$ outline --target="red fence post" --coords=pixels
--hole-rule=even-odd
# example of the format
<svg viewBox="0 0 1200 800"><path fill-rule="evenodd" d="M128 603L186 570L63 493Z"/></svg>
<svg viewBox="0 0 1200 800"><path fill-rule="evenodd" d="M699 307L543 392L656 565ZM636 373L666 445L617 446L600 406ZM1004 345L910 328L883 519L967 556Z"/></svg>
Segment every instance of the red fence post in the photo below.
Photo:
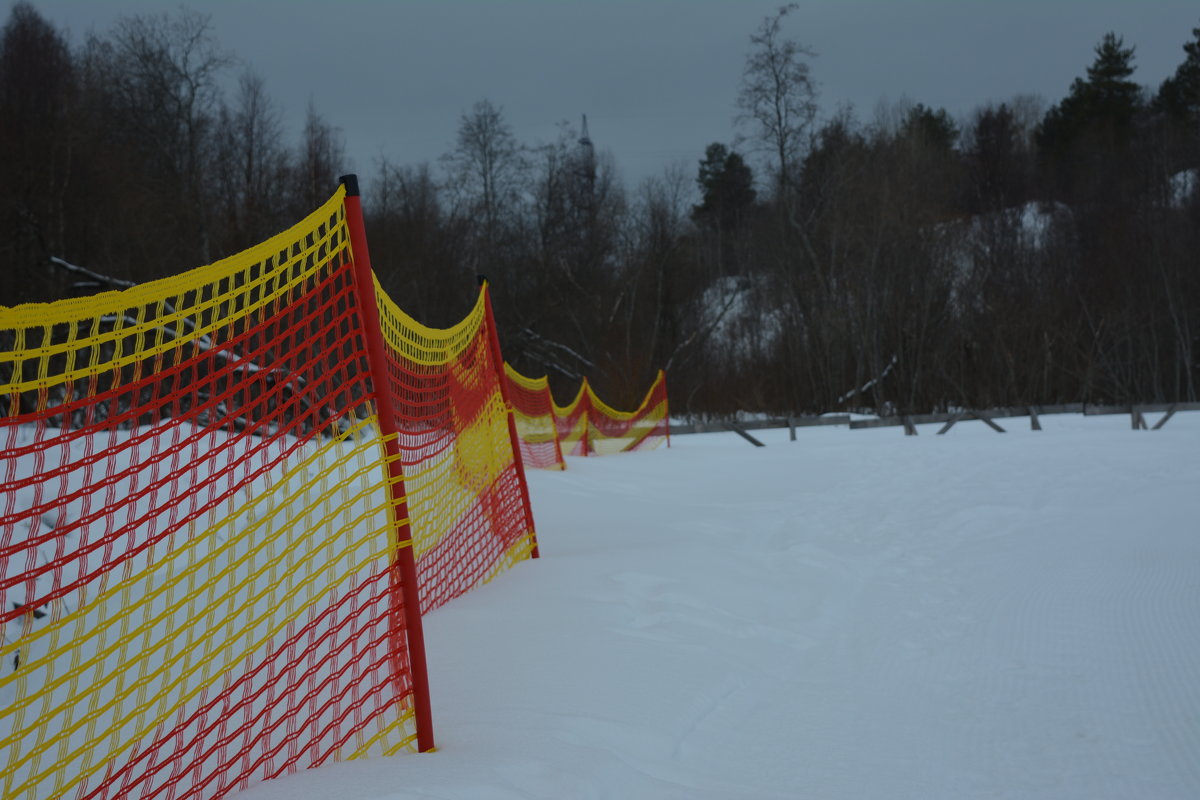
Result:
<svg viewBox="0 0 1200 800"><path fill-rule="evenodd" d="M668 449L671 447L670 438L669 396L666 379L665 371L660 368L658 377L662 381L663 387L663 397L665 420L665 436Z"/></svg>
<svg viewBox="0 0 1200 800"><path fill-rule="evenodd" d="M433 729L421 611L411 529L398 442L399 430L389 388L387 358L384 346L356 175L345 175L340 182L347 188L344 202L353 260L354 287L362 321L372 382L375 389L377 414L388 464L390 500L394 511L398 546L396 556L401 578L407 641L412 673L418 750L425 753L434 749Z"/></svg>
<svg viewBox="0 0 1200 800"><path fill-rule="evenodd" d="M498 378L502 399L505 406L512 450L526 517L526 521L533 541L531 558L539 558L540 554L534 525L530 499L518 434L516 428L513 407L509 399L507 389L507 379L490 297L489 286L484 282L481 289L484 293L485 321L488 331L491 356Z"/></svg>
<svg viewBox="0 0 1200 800"><path fill-rule="evenodd" d="M590 444L590 424L591 398L589 384L586 376L582 378L581 393L581 402L583 405L583 410L581 416L583 423L582 448L584 457L589 456Z"/></svg>
<svg viewBox="0 0 1200 800"><path fill-rule="evenodd" d="M562 469L566 469L566 462L562 450L559 434L557 416L554 409L554 403L552 394L549 387L549 383L547 380L545 391L545 398L551 421L553 426L556 457Z"/></svg>

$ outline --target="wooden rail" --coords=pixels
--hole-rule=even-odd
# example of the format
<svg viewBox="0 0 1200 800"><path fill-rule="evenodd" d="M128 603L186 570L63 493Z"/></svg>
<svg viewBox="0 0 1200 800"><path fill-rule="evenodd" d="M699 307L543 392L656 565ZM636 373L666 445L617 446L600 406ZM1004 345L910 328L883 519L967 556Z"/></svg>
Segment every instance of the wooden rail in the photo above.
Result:
<svg viewBox="0 0 1200 800"><path fill-rule="evenodd" d="M1059 414L1082 414L1087 416L1129 414L1132 428L1136 430L1159 430L1179 411L1200 411L1200 402L1180 402L1176 403L1143 403L1128 405L1101 405L1067 404L1021 407L1005 407L982 410L968 409L949 412L892 416L854 420L847 414L831 414L816 416L782 417L748 421L728 421L671 425L671 435L733 431L760 448L764 444L745 432L752 430L788 428L791 440L796 441L795 428L844 424L851 429L887 427L904 427L906 435L917 435L916 425L943 423L943 427L936 433L945 434L958 422L969 419L982 421L1000 434L1006 431L993 420L1028 416L1032 430L1041 431L1040 416ZM1162 417L1152 426L1147 425L1146 413L1163 413Z"/></svg>
<svg viewBox="0 0 1200 800"><path fill-rule="evenodd" d="M753 430L834 425L847 425L851 422L849 414L772 418L760 420L736 421L737 425L744 430ZM721 432L730 430L728 422L719 421L702 423L672 424L670 429L671 435L700 433Z"/></svg>

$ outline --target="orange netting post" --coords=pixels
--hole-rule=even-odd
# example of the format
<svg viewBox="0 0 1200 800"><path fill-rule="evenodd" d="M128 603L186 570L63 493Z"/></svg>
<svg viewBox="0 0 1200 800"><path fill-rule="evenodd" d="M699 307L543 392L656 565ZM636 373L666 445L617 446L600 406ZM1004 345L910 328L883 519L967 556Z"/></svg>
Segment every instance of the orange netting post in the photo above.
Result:
<svg viewBox="0 0 1200 800"><path fill-rule="evenodd" d="M582 453L586 458L594 450L591 442L592 414L592 401L593 395L586 375L582 380L581 387L581 415L583 424L582 445Z"/></svg>
<svg viewBox="0 0 1200 800"><path fill-rule="evenodd" d="M659 376L662 386L664 417L664 434L667 447L671 448L670 429L669 404L669 394L667 388L667 384L665 370L659 369Z"/></svg>
<svg viewBox="0 0 1200 800"><path fill-rule="evenodd" d="M379 419L389 474L389 484L398 542L392 586L393 592L399 594L406 614L405 627L411 665L418 750L425 753L434 749L431 708L419 589L398 438L397 416L386 383L387 363L361 206L357 175L347 175L340 179L346 190L344 202L353 263L354 288L361 314Z"/></svg>

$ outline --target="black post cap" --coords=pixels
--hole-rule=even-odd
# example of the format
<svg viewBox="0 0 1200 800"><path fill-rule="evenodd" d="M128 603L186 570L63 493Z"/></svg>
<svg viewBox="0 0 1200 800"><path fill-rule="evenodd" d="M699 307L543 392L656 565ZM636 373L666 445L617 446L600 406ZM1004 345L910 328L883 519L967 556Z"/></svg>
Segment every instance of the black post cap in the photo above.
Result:
<svg viewBox="0 0 1200 800"><path fill-rule="evenodd" d="M346 196L360 196L357 174L348 174L340 177L339 182L346 187Z"/></svg>

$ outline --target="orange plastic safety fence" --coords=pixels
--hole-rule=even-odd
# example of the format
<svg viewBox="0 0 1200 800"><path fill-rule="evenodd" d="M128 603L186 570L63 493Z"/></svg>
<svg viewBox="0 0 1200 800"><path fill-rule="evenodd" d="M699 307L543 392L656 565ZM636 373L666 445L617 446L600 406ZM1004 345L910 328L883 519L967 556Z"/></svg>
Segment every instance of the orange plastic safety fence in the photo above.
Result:
<svg viewBox="0 0 1200 800"><path fill-rule="evenodd" d="M514 410L522 457L526 468L566 469L559 441L552 397L546 377L531 379L522 375L506 363L505 372L509 400Z"/></svg>
<svg viewBox="0 0 1200 800"><path fill-rule="evenodd" d="M228 260L155 283L81 299L0 309L0 626L0 796L6 798L216 798L258 780L333 760L400 750L414 742L412 670L399 559L408 544L378 418L347 231L342 189L327 204L292 229ZM384 380L394 402L418 562L423 605L442 603L524 555L533 536L528 513L517 514L511 439L499 436L498 368L479 344L479 310L449 333L411 324L380 292L393 373Z"/></svg>
<svg viewBox="0 0 1200 800"><path fill-rule="evenodd" d="M588 435L588 409L590 401L587 381L585 377L574 399L565 407L553 405L554 418L561 451L564 455L577 456L587 456L592 450Z"/></svg>
<svg viewBox="0 0 1200 800"><path fill-rule="evenodd" d="M442 331L420 325L379 292L381 325L389 356L389 386L395 406L412 410L399 420L401 453L418 566L422 611L430 610L484 582L503 569L529 557L537 543L514 455L501 383L503 373L492 357L486 319L486 293L482 291L474 309L458 327Z"/></svg>
<svg viewBox="0 0 1200 800"><path fill-rule="evenodd" d="M637 410L629 412L617 411L601 401L585 379L584 388L587 399L587 413L588 443L592 452L602 454L654 448L665 442L669 443L669 430L668 401L665 374L661 369Z"/></svg>
<svg viewBox="0 0 1200 800"><path fill-rule="evenodd" d="M599 399L585 377L578 393L571 403L561 407L550 401L551 410L559 452L566 455L581 456L612 453L642 449L651 449L669 440L668 402L665 375L661 370L637 409L630 412L617 411ZM537 383L507 367L511 387L514 381L533 386ZM535 408L531 402L529 408Z"/></svg>

